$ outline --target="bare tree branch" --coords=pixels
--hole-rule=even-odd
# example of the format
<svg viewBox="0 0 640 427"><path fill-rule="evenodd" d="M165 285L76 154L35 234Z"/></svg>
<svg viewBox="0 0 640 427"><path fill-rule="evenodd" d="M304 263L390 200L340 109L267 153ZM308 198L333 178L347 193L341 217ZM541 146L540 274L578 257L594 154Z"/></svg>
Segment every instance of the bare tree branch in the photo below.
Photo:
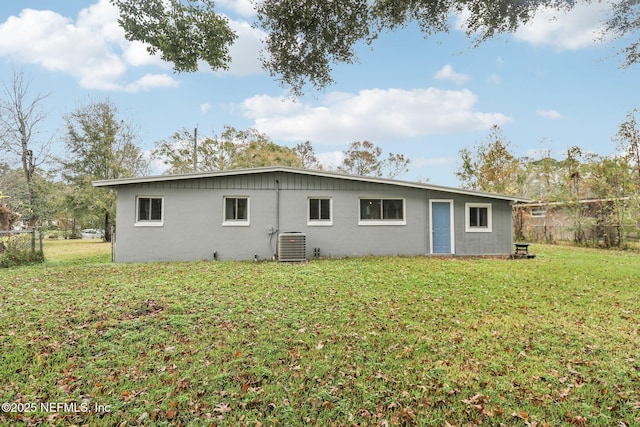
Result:
<svg viewBox="0 0 640 427"><path fill-rule="evenodd" d="M37 220L35 205L36 196L33 181L37 168L49 159L49 149L54 136L44 137L40 130L41 125L48 115L41 106L49 95L38 93L32 96L30 88L31 81L25 78L23 72L14 72L10 81L3 83L3 92L0 101L0 149L12 156L19 158L27 183L29 197L30 215L28 219L30 226L34 226Z"/></svg>

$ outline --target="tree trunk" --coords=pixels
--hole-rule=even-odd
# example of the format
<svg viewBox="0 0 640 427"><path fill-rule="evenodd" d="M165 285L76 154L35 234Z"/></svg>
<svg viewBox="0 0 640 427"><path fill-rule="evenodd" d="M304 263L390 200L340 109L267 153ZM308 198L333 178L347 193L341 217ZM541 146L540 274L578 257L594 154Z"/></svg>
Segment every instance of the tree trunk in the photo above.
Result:
<svg viewBox="0 0 640 427"><path fill-rule="evenodd" d="M104 233L104 238L105 242L111 242L111 227L109 211L107 209L105 212Z"/></svg>

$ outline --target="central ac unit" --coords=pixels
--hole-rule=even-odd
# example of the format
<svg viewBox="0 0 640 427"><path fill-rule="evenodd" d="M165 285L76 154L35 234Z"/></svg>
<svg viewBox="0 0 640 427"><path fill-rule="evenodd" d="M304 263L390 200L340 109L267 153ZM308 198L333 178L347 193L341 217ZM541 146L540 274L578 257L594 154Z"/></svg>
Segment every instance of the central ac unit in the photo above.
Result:
<svg viewBox="0 0 640 427"><path fill-rule="evenodd" d="M306 261L306 236L304 233L296 232L279 233L278 248L278 260L282 262L299 262Z"/></svg>

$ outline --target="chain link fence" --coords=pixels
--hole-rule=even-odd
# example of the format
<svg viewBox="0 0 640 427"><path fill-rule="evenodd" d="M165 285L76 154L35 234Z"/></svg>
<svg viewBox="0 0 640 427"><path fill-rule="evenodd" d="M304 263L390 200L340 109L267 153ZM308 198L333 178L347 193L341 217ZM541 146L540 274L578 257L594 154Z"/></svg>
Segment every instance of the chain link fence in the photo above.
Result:
<svg viewBox="0 0 640 427"><path fill-rule="evenodd" d="M609 247L622 247L629 244L636 245L640 242L640 229L634 224L613 225L603 224L594 225L587 223L576 226L572 225L546 224L528 224L521 230L522 232L520 239L532 242L551 243L572 242L594 246Z"/></svg>
<svg viewBox="0 0 640 427"><path fill-rule="evenodd" d="M0 231L0 267L4 268L27 264L44 262L43 247L43 233L35 229L27 231Z"/></svg>

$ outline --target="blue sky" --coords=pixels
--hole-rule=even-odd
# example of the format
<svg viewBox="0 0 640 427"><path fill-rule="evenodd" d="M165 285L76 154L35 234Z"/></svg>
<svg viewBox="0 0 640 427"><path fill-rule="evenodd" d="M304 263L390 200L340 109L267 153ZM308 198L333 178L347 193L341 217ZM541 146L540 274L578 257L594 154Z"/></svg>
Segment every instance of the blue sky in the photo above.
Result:
<svg viewBox="0 0 640 427"><path fill-rule="evenodd" d="M199 135L220 134L226 124L239 129L256 128L277 143L290 146L309 140L326 166L338 163L342 152L354 140L370 140L386 152L401 153L411 158L410 172L397 178L412 180L428 179L434 184L458 186L455 171L460 167L459 150L486 142L491 126L498 124L518 156L534 155L548 148L560 159L568 147L576 145L604 156L615 152L614 134L633 108L640 108L640 68L620 69L619 42L596 41L604 12L601 2L579 6L568 14L541 12L531 24L514 34L501 36L474 48L460 28L461 17L452 17L453 31L425 39L414 26L385 35L371 45L358 47L359 64L337 65L333 75L337 83L320 93L308 89L306 96L294 101L260 66L258 56L261 34L250 26L255 18L248 0L219 0L216 7L228 16L240 39L231 51L233 62L229 71L213 73L204 65L198 73L176 74L158 58L149 56L141 44L127 42L116 21L118 12L105 0L27 0L0 3L0 79L7 83L14 71L23 71L31 83L32 93L50 93L43 106L50 113L41 128L43 138L54 135L54 153L64 153L63 115L88 102L110 98L118 107L121 117L136 124L140 138L139 144L145 151L180 129L198 127ZM159 164L153 172L163 172Z"/></svg>

